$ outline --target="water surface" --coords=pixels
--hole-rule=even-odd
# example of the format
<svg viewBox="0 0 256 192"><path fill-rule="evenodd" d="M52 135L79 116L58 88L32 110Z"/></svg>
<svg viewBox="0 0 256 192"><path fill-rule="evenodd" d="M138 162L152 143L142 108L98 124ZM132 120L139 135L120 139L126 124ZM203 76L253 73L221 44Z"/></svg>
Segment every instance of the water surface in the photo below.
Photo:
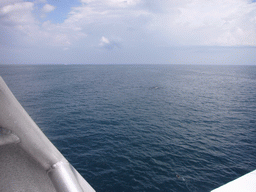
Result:
<svg viewBox="0 0 256 192"><path fill-rule="evenodd" d="M16 97L47 136L71 163L97 191L209 191L244 174L256 169L256 66L207 66L185 65L0 65L0 73Z"/></svg>

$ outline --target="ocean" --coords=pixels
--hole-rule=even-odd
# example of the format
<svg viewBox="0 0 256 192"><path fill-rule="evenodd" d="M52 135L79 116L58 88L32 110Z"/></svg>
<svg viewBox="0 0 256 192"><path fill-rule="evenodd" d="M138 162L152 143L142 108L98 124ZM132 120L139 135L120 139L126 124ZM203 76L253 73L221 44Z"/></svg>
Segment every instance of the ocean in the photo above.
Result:
<svg viewBox="0 0 256 192"><path fill-rule="evenodd" d="M256 169L256 66L164 65L0 65L0 74L15 96L37 124L51 141L90 184L98 192L126 192L130 191L193 192L209 191Z"/></svg>

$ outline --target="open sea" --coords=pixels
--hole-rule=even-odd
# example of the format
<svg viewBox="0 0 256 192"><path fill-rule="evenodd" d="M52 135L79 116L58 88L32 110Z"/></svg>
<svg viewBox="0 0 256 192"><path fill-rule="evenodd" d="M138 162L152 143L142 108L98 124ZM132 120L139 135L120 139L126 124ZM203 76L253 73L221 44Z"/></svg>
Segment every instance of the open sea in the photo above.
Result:
<svg viewBox="0 0 256 192"><path fill-rule="evenodd" d="M0 65L0 74L18 100L46 135L61 152L97 192L126 192L135 191L144 192L158 191L165 192L207 192L256 169L256 66L163 65Z"/></svg>

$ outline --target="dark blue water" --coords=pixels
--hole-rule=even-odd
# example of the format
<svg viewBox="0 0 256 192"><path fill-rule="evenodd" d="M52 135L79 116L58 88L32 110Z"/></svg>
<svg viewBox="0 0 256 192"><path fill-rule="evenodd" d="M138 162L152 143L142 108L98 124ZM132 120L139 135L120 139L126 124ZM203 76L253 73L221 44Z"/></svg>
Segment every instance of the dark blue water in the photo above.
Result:
<svg viewBox="0 0 256 192"><path fill-rule="evenodd" d="M70 162L98 192L117 191L209 191L244 174L256 169L256 66L207 66L185 65L47 65L40 66L34 65L0 65L0 74L23 106L43 131Z"/></svg>

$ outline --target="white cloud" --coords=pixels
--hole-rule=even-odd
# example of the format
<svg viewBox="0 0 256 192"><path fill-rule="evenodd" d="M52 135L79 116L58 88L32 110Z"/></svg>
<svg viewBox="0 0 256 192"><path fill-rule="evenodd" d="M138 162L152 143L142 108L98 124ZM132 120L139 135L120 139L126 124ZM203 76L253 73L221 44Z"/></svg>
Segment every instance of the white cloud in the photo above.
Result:
<svg viewBox="0 0 256 192"><path fill-rule="evenodd" d="M115 39L121 38L123 46L135 47L139 44L142 46L155 46L156 44L162 46L185 45L230 46L249 45L256 46L256 4L246 0L182 0L178 1L160 0L162 1L154 0L149 1L143 0L81 0L81 5L72 8L66 19L63 23L55 24L50 21L43 21L37 17L43 12L45 14L53 11L56 7L46 3L46 0L39 0L32 2L24 2L21 0L2 0L0 3L0 31L4 34L0 38L1 42L7 41L5 36L12 36L11 40L13 44L18 43L27 46L59 46L65 48L72 47L76 42L79 43L81 39L86 38L81 44L86 47L90 41L90 46L100 46L104 48L111 49L115 47L120 47L120 41ZM34 13L39 10L42 11L38 14ZM42 9L37 8L44 5Z"/></svg>
<svg viewBox="0 0 256 192"><path fill-rule="evenodd" d="M36 4L32 2L22 2L14 1L13 4L0 3L0 31L3 33L0 37L0 45L10 46L12 45L29 47L27 46L62 46L64 47L72 45L72 43L86 36L86 34L82 32L80 28L73 25L61 24L54 24L49 21L46 21L42 23L37 19L35 13L34 15L34 10L36 10ZM43 13L47 13L54 10L55 8L53 5L45 4L42 9Z"/></svg>
<svg viewBox="0 0 256 192"><path fill-rule="evenodd" d="M1 0L0 3L0 7L3 7L4 6L13 4L23 2L22 0Z"/></svg>
<svg viewBox="0 0 256 192"><path fill-rule="evenodd" d="M103 46L110 43L110 41L105 37L103 35L100 41L100 46Z"/></svg>
<svg viewBox="0 0 256 192"><path fill-rule="evenodd" d="M45 3L46 5L47 1L48 0L35 0L34 3Z"/></svg>
<svg viewBox="0 0 256 192"><path fill-rule="evenodd" d="M111 40L111 41L107 38L103 36L102 36L100 40L99 46L107 49L113 49L115 47L120 47L119 43L117 41Z"/></svg>
<svg viewBox="0 0 256 192"><path fill-rule="evenodd" d="M90 3L96 0L80 0L81 3Z"/></svg>
<svg viewBox="0 0 256 192"><path fill-rule="evenodd" d="M175 5L171 2L162 3L162 13L154 15L149 29L154 30L161 31L166 39L171 39L170 42L183 45L213 45L226 46L249 45L256 45L256 3L252 3L246 0L217 0L213 1L205 0L200 0L192 1L182 0L177 4Z"/></svg>
<svg viewBox="0 0 256 192"><path fill-rule="evenodd" d="M97 5L98 6L103 5L113 7L125 8L126 7L134 6L140 3L142 1L140 0L81 0L82 3L91 4Z"/></svg>
<svg viewBox="0 0 256 192"><path fill-rule="evenodd" d="M32 23L34 22L34 18L31 13L32 12L34 8L34 4L30 2L19 2L21 3L16 3L8 5L6 5L0 8L0 18L1 22L0 24L22 24Z"/></svg>
<svg viewBox="0 0 256 192"><path fill-rule="evenodd" d="M105 1L108 5L118 7L125 7L134 6L140 3L140 0L109 0Z"/></svg>
<svg viewBox="0 0 256 192"><path fill-rule="evenodd" d="M55 10L56 7L52 5L49 4L45 4L42 9L43 12L48 13L54 10Z"/></svg>
<svg viewBox="0 0 256 192"><path fill-rule="evenodd" d="M71 26L63 24L54 24L49 21L47 21L42 24L42 25L41 31L42 37L47 44L53 46L62 46L64 47L72 45L72 43L81 39L82 38L86 37L86 34L81 31L80 29L76 28L74 28Z"/></svg>
<svg viewBox="0 0 256 192"><path fill-rule="evenodd" d="M166 45L190 45L225 46L256 45L256 4L248 0L191 0L169 1L166 0L160 1L153 0L149 2L145 0L82 0L83 4L82 6L74 8L65 22L87 29L86 25L95 28L103 28L113 33L118 36L124 36L128 39L134 39L134 42L141 41L134 36L129 36L127 30L131 29L140 33L150 34L154 36L151 43L162 41Z"/></svg>

